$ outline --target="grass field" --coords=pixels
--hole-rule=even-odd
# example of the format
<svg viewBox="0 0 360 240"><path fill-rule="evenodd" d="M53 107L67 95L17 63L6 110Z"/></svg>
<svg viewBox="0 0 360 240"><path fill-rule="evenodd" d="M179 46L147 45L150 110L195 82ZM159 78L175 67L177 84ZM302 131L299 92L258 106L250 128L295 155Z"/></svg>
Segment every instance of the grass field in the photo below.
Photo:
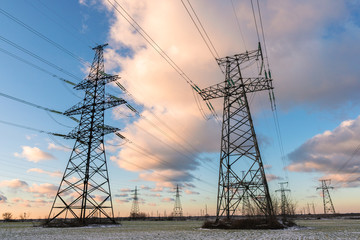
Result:
<svg viewBox="0 0 360 240"><path fill-rule="evenodd" d="M283 230L215 230L201 229L202 222L198 221L124 221L120 226L96 226L76 228L50 228L34 227L32 223L28 222L24 223L18 222L4 223L0 223L0 239L34 239L38 240L45 239L60 239L64 240L69 239L134 239L138 240L147 239L219 239L360 239L360 220L348 219L323 219L319 220L300 220L296 222L300 227L295 227Z"/></svg>

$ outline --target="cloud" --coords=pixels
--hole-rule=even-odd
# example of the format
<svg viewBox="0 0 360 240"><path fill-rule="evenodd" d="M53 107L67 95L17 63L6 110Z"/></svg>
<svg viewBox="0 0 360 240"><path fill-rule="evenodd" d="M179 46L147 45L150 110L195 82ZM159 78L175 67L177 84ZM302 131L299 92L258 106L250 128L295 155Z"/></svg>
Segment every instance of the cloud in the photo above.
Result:
<svg viewBox="0 0 360 240"><path fill-rule="evenodd" d="M117 203L122 204L130 202L130 200L126 199L120 199L122 200L118 199L115 199L115 200Z"/></svg>
<svg viewBox="0 0 360 240"><path fill-rule="evenodd" d="M176 185L172 182L178 182L182 180L189 181L192 179L192 175L188 173L183 171L178 171L169 169L167 170L159 170L151 172L143 172L139 174L139 178L143 180L157 182L157 186L160 187L174 188L175 186Z"/></svg>
<svg viewBox="0 0 360 240"><path fill-rule="evenodd" d="M49 143L48 145L48 149L51 150L53 149L67 152L71 151L72 149L68 147L64 146L60 146L56 145L53 143Z"/></svg>
<svg viewBox="0 0 360 240"><path fill-rule="evenodd" d="M0 203L6 203L7 201L7 197L5 195L1 194L0 195Z"/></svg>
<svg viewBox="0 0 360 240"><path fill-rule="evenodd" d="M146 196L153 197L162 197L162 195L158 193L154 193L156 194L149 194Z"/></svg>
<svg viewBox="0 0 360 240"><path fill-rule="evenodd" d="M0 186L3 187L8 187L8 188L16 190L17 189L27 189L28 187L28 186L27 182L26 182L18 179L15 179L11 180L4 180L0 182Z"/></svg>
<svg viewBox="0 0 360 240"><path fill-rule="evenodd" d="M19 203L19 202L23 201L22 198L16 197L17 198L12 198L11 201L15 203Z"/></svg>
<svg viewBox="0 0 360 240"><path fill-rule="evenodd" d="M149 190L152 192L163 192L164 190L164 188L162 187L156 187Z"/></svg>
<svg viewBox="0 0 360 240"><path fill-rule="evenodd" d="M35 162L36 163L41 161L55 159L55 157L49 153L43 151L36 147L22 146L22 152L20 153L14 153L14 156L21 158L24 158L31 162Z"/></svg>
<svg viewBox="0 0 360 240"><path fill-rule="evenodd" d="M141 172L139 177L144 180L159 182L173 182L165 178L157 177L155 173L162 173L167 170L186 173L196 170L201 164L200 154L218 152L221 129L214 121L204 121L193 98L191 88L145 40L104 0L103 3L113 15L109 32L109 48L104 52L107 66L114 70L120 69L121 83L143 106L135 105L144 117L129 122L123 130L124 135L136 144L126 144L111 160L117 163L119 167L130 171ZM360 40L359 26L351 16L356 16L360 6L354 2L350 4L343 1L314 0L295 1L297 0L266 1L261 2L267 46L274 79L276 97L282 108L287 109L304 105L319 109L340 108L345 104L360 101L360 96L357 91L360 87L360 69L356 66L357 58L360 54L360 48L354 48ZM201 89L225 80L214 60L180 2L154 0L150 3L139 0L121 3L128 12L157 43ZM194 8L197 12L221 57L239 53L258 47L250 3L245 1L235 1L235 8L240 19L246 45L241 43L230 1L200 0L193 3ZM194 175L180 174L176 179L182 182L190 182L194 180ZM222 100L212 102L220 117L222 109ZM121 120L120 108L112 113ZM150 168L155 174L142 173ZM339 31L332 30L332 26L340 27ZM267 142L264 136L263 145ZM151 109L155 116L147 110Z"/></svg>
<svg viewBox="0 0 360 240"><path fill-rule="evenodd" d="M359 155L360 137L358 133L360 130L360 116L353 120L348 120L344 121L332 131L329 130L315 136L308 140L288 155L291 164L287 166L288 171L301 172L319 172L331 177L340 182L355 181L354 177L350 177L355 173L360 173L360 163L356 160Z"/></svg>
<svg viewBox="0 0 360 240"><path fill-rule="evenodd" d="M144 190L150 190L151 188L147 186L143 185L141 185L140 188Z"/></svg>
<svg viewBox="0 0 360 240"><path fill-rule="evenodd" d="M161 202L172 202L175 200L172 198L167 197L162 199L161 198Z"/></svg>
<svg viewBox="0 0 360 240"><path fill-rule="evenodd" d="M55 196L57 192L58 188L58 187L53 184L47 183L43 183L45 184L33 184L33 185L29 187L28 192L35 194L36 197L42 197L47 196L45 197L51 198Z"/></svg>
<svg viewBox="0 0 360 240"><path fill-rule="evenodd" d="M119 197L127 197L130 195L125 193L124 193L122 194L117 194L114 196Z"/></svg>
<svg viewBox="0 0 360 240"><path fill-rule="evenodd" d="M129 192L133 191L129 188L123 188L119 190L122 192Z"/></svg>
<svg viewBox="0 0 360 240"><path fill-rule="evenodd" d="M193 191L186 189L184 192L189 195L198 195L201 193Z"/></svg>
<svg viewBox="0 0 360 240"><path fill-rule="evenodd" d="M266 178L268 182L275 180L281 180L282 178L273 174L266 174Z"/></svg>
<svg viewBox="0 0 360 240"><path fill-rule="evenodd" d="M29 172L34 172L46 174L53 177L60 177L62 176L62 172L58 171L50 172L51 171L46 171L42 169L38 168L32 168L26 171Z"/></svg>

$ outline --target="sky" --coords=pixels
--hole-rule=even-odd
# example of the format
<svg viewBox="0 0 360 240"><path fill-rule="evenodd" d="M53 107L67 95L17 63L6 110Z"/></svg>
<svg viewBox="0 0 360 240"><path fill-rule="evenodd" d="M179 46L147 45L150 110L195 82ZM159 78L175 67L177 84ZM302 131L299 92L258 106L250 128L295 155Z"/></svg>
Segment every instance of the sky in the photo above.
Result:
<svg viewBox="0 0 360 240"><path fill-rule="evenodd" d="M32 218L44 218L48 215L74 142L38 131L68 134L77 124L68 118L6 98L4 94L55 110L64 111L81 101L84 93L65 83L61 79L77 83L87 76L94 54L92 48L99 44L109 43L104 52L106 73L120 75L119 82L128 90L128 95L115 84L108 84L107 92L124 99L142 114L139 118L126 105L105 111L105 123L120 128L120 133L132 142L126 143L114 135L104 137L115 216L128 216L131 208L133 189L139 188L140 210L152 216L170 214L174 206L176 184L181 185L181 202L185 215L199 215L207 208L209 214L215 214L216 204L221 128L215 118L205 120L197 105L190 86L130 24L119 13L122 7L156 43L192 81L202 88L224 81L224 76L193 23L181 1L107 0L53 1L4 0L1 5L0 18L1 25L0 44L1 81L0 154L0 214L11 211L15 217L25 213ZM359 181L360 111L358 90L360 86L358 65L360 50L357 46L360 39L360 4L356 1L319 0L259 0L268 58L273 80L277 115L281 133L279 138L267 92L254 94L250 105L271 194L278 197L279 182L288 182L291 200L297 204L298 213L309 203L314 204L317 214L323 210L321 194L315 189L320 186L319 179L331 179L331 195L336 211L342 213L359 212ZM220 57L229 56L257 48L257 35L250 1L240 0L192 0L192 5ZM222 116L222 99L212 101L218 116ZM210 115L203 101L201 107ZM7 123L30 127L25 129Z"/></svg>

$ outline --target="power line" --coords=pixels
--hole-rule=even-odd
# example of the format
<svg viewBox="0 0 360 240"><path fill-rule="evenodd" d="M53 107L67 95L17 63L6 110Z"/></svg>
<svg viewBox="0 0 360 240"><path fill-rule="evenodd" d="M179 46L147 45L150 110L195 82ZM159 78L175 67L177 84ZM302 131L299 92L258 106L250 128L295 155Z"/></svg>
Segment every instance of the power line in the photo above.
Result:
<svg viewBox="0 0 360 240"><path fill-rule="evenodd" d="M127 138L123 135L119 133L115 133L118 137L122 139L128 143L132 144L137 148L141 150L142 152L139 151L134 149L134 148L128 146L129 148L138 153L148 158L150 158L154 160L158 160L158 162L161 162L166 164L170 164L170 163L164 160L154 157L154 155L148 151L144 149L137 144ZM124 161L141 169L154 173L171 181L172 181L176 178L170 178L157 172L155 169L149 169L129 161L122 159L122 161ZM210 183L199 178L189 174L190 177L206 184L210 186L212 186L214 185ZM202 189L201 190L209 192L209 191Z"/></svg>
<svg viewBox="0 0 360 240"><path fill-rule="evenodd" d="M267 48L265 39L265 35L263 25L261 14L260 5L259 6L259 1L257 0L258 13L260 22L261 29L263 41L264 42L265 58L267 62L268 70L270 69L268 57Z"/></svg>
<svg viewBox="0 0 360 240"><path fill-rule="evenodd" d="M146 32L129 14L118 2L117 0L114 0L115 4L109 0L108 0L109 4L134 28L136 32L138 32L151 47L157 52L158 52L161 57L180 75L192 88L192 92L194 90L199 93L200 89L187 75L168 55ZM200 112L205 119L208 119L203 109L198 107ZM217 115L215 111L209 107L210 110L215 118L216 119L217 119ZM121 12L117 6L119 6L122 11ZM195 98L198 97L197 95ZM196 98L195 101L197 101Z"/></svg>
<svg viewBox="0 0 360 240"><path fill-rule="evenodd" d="M42 13L45 17L49 19L56 24L62 28L80 42L83 43L87 42L88 38L85 38L81 35L75 35L74 32L72 32L62 24L57 21L53 18L50 16L56 16L72 28L76 32L80 30L76 28L76 27L59 14L53 9L48 6L43 2L39 0L38 1L46 10L47 11L45 12L41 10L40 9L36 4L34 4L30 1L26 2L29 4L38 11ZM91 40L91 41L93 45L97 45L97 43L95 41ZM47 14L46 12L49 12L51 13L51 15ZM89 45L88 47L91 48L93 48ZM82 39L79 38L82 37Z"/></svg>
<svg viewBox="0 0 360 240"><path fill-rule="evenodd" d="M76 122L79 122L79 120L71 116L68 116L66 115L62 112L45 107L32 103L28 101L23 100L9 95L4 93L1 93L0 91L0 96L10 99L14 101L20 102L20 103L24 104L40 109L45 110L43 111L54 113L60 115L65 116L71 119Z"/></svg>
<svg viewBox="0 0 360 240"><path fill-rule="evenodd" d="M14 123L1 120L0 119L0 123L7 125L13 126L16 127L25 129L41 133L49 134L50 135L63 137L66 135L55 133L50 132L42 130L41 130L34 128L19 124Z"/></svg>
<svg viewBox="0 0 360 240"><path fill-rule="evenodd" d="M4 15L10 19L26 29L54 46L65 53L69 55L75 59L79 61L83 64L89 66L89 63L84 60L80 57L68 50L59 44L52 40L33 28L26 24L9 13L1 8L0 9L0 13Z"/></svg>
<svg viewBox="0 0 360 240"><path fill-rule="evenodd" d="M23 52L31 56L48 65L69 76L80 81L83 79L79 78L73 74L61 68L55 64L45 59L30 51L18 45L12 41L5 38L6 37L0 36L0 40L1 40L5 42Z"/></svg>
<svg viewBox="0 0 360 240"><path fill-rule="evenodd" d="M41 71L51 76L60 80L65 83L75 86L76 84L55 74L43 68L16 55L2 48L0 48L0 51L22 62L27 64L32 67Z"/></svg>
<svg viewBox="0 0 360 240"><path fill-rule="evenodd" d="M244 38L240 23L239 18L236 12L235 6L234 5L233 0L229 0L231 1L232 8L236 19L237 24L241 37L242 40L245 48L246 51L247 49L246 44Z"/></svg>
<svg viewBox="0 0 360 240"><path fill-rule="evenodd" d="M188 3L196 19L200 26L200 28L199 27L196 22L189 10L187 6L185 4L183 0L181 0L182 3L187 12L196 28L201 36L211 54L211 55L215 58L213 59L220 58L219 55L212 42L208 35L196 13L189 0L187 0ZM220 69L222 70L221 67ZM201 31L200 29L201 28Z"/></svg>
<svg viewBox="0 0 360 240"><path fill-rule="evenodd" d="M195 152L200 153L200 150L196 149L185 139L181 137L178 133L168 126L165 122L161 120L161 118L157 116L154 112L147 108L136 99L125 87L118 82L116 82L116 83L120 89L130 97L136 104L141 106L149 111L165 128L171 132L176 136L183 141ZM138 111L134 108L128 103L127 102L126 106L138 116L142 118L148 122L149 123L156 129L170 139L176 142L185 150L193 156L195 154L191 151L184 145L181 142L176 140L168 134L158 127L158 125L150 121L150 119L148 118L143 114ZM216 170L212 166L212 169ZM146 131L145 129L142 130Z"/></svg>
<svg viewBox="0 0 360 240"><path fill-rule="evenodd" d="M258 42L260 42L260 39L258 27L256 19L256 16L253 3L253 0L250 0L251 2L252 11L255 25L256 32L257 34Z"/></svg>

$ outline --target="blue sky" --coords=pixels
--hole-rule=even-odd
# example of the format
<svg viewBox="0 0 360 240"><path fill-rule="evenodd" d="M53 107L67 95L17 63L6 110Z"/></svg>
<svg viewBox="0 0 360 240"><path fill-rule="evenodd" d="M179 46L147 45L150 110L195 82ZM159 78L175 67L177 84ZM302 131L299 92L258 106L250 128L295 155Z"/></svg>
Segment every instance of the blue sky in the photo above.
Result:
<svg viewBox="0 0 360 240"><path fill-rule="evenodd" d="M97 44L110 43L105 52L105 68L108 73L121 75L120 83L134 96L136 102L114 85L108 86L108 92L128 100L145 117L137 118L125 106L106 111L105 123L117 127L134 143L119 146L122 142L113 135L106 136L107 155L115 215L128 216L131 205L131 190L138 186L141 200L140 210L150 214L172 212L175 183L182 184L182 201L185 214L199 214L206 204L210 213L215 213L221 127L213 120L204 121L197 107L189 85L179 75L114 9L108 1L12 1L5 0L1 6L0 62L2 67L2 93L52 109L64 111L80 101L83 93L60 81L57 77L77 82L86 76L88 69L84 61L91 63L95 52L91 48ZM331 192L336 211L342 212L358 212L357 198L359 182L350 180L356 179L359 171L358 154L351 155L360 143L357 134L359 122L359 54L359 4L355 1L269 1L260 1L271 71L274 81L277 110L286 160L282 161L273 118L267 93L255 95L251 107L264 163L269 177L270 190L274 195L280 181L288 181L292 197L300 210L308 203L314 203L318 212L322 211L322 200L317 188L320 178L331 178L335 189ZM70 154L72 141L0 123L1 137L0 203L2 211L11 211L15 213L28 212L34 217L46 217ZM123 7L194 82L202 88L223 81L223 76L180 1L157 0L151 4L147 1L118 1ZM221 58L257 47L257 39L252 16L250 1L233 0L244 38L240 34L230 1L211 1L200 0L191 2ZM1 120L46 131L66 134L77 124L71 120L0 96ZM147 157L132 150L138 145L154 155ZM221 117L222 100L212 102ZM38 67L31 66L3 52L8 52ZM178 182L168 182L170 178L176 177ZM13 45L26 49L21 51Z"/></svg>

